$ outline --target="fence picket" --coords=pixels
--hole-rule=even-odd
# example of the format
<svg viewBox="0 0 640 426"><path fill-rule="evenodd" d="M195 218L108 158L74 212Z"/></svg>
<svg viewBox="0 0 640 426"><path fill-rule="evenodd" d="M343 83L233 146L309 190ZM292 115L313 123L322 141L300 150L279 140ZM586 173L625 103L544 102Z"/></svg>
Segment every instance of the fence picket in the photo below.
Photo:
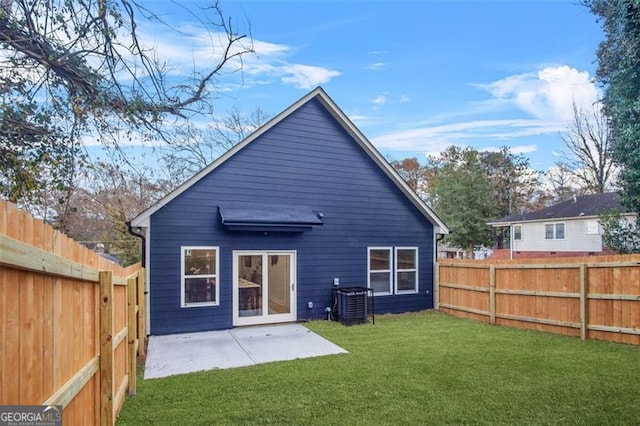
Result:
<svg viewBox="0 0 640 426"><path fill-rule="evenodd" d="M591 338L622 342L640 345L640 264L638 255L553 259L553 263L544 264L545 259L531 259L512 261L488 261L454 260L439 261L437 266L438 274L437 291L440 295L439 304L441 310L456 316L471 317L494 324L501 324L578 336L583 340ZM489 289L485 292L481 286L487 273L489 274ZM485 305L490 307L488 311L477 307Z"/></svg>
<svg viewBox="0 0 640 426"><path fill-rule="evenodd" d="M121 404L112 405L110 410L101 410L101 401L124 394L121 389L135 383L135 360L132 361L124 343L117 349L110 345L108 351L103 351L101 333L108 322L113 325L115 320L125 331L122 340L137 348L144 348L145 328L138 325L145 320L127 312L133 308L138 315L144 315L144 298L134 294L132 307L130 292L126 292L126 278L135 273L137 277L145 277L144 269L139 265L122 268L80 245L43 222L20 210L13 204L0 200L0 405L30 405L46 403L62 404L64 424L112 424ZM101 309L99 276L110 275L112 284L120 285L110 310ZM100 379L111 377L111 387ZM115 368L129 363L129 368Z"/></svg>

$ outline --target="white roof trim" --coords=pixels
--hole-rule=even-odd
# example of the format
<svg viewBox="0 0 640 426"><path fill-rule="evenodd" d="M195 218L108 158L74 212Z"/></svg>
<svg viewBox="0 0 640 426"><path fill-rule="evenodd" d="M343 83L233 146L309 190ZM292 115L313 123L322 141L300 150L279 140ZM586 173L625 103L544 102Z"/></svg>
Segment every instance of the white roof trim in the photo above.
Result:
<svg viewBox="0 0 640 426"><path fill-rule="evenodd" d="M540 219L522 220L514 220L503 222L487 222L487 225L498 228L499 227L505 227L513 225L525 224L532 223L549 223L565 221L574 220L590 220L599 219L606 214L600 215L579 216L561 217L553 217ZM623 217L630 218L637 216L633 213L625 213L620 215Z"/></svg>
<svg viewBox="0 0 640 426"><path fill-rule="evenodd" d="M168 194L136 217L131 222L131 226L142 227L148 227L150 216L218 167L242 149L290 115L312 99L317 98L333 116L405 195L434 226L434 232L438 234L448 234L449 230L445 224L409 186L335 103L320 86L313 90L266 123L246 138Z"/></svg>

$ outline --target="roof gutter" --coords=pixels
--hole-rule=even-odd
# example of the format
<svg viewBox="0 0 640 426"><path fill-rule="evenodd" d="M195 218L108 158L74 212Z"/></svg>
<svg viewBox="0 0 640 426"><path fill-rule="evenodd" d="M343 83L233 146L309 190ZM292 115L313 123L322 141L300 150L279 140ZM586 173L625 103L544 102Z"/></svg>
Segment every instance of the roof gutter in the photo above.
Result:
<svg viewBox="0 0 640 426"><path fill-rule="evenodd" d="M446 235L447 234L439 233L438 233L436 238L435 245L435 249L434 258L436 262L438 258L438 243L443 240Z"/></svg>
<svg viewBox="0 0 640 426"><path fill-rule="evenodd" d="M141 239L142 243L141 264L143 268L146 267L146 239L144 235L136 232L132 229L131 221L126 222L128 233L133 236Z"/></svg>

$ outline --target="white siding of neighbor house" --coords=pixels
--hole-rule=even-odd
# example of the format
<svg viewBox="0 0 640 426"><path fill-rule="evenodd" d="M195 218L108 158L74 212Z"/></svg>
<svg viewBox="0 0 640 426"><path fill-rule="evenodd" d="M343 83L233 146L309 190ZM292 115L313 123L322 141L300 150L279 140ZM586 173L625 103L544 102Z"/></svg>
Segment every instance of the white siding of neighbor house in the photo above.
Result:
<svg viewBox="0 0 640 426"><path fill-rule="evenodd" d="M596 252L602 251L602 227L598 224L598 234L587 234L587 223L598 219L592 218L567 219L522 223L522 241L514 241L514 251L552 251L561 252L565 251ZM545 239L545 225L551 223L565 223L565 239Z"/></svg>

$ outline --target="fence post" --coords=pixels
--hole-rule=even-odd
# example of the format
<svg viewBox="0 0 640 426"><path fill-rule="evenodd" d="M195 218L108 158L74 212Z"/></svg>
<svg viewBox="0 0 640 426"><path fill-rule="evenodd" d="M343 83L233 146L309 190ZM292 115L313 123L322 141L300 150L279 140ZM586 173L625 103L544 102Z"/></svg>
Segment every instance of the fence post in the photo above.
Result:
<svg viewBox="0 0 640 426"><path fill-rule="evenodd" d="M114 424L113 407L113 376L114 372L113 363L113 347L112 343L113 335L113 295L114 293L112 271L99 271L100 297L100 421L101 425L107 425L111 426Z"/></svg>
<svg viewBox="0 0 640 426"><path fill-rule="evenodd" d="M440 266L437 260L435 261L434 278L434 309L439 310L439 282L440 270Z"/></svg>
<svg viewBox="0 0 640 426"><path fill-rule="evenodd" d="M137 277L127 279L127 282L128 324L127 338L128 346L128 373L129 379L128 381L129 395L135 395L137 386L136 379L136 328L137 330L136 324L136 283L138 279Z"/></svg>
<svg viewBox="0 0 640 426"><path fill-rule="evenodd" d="M137 287L137 303L138 307L137 318L138 355L142 357L145 355L146 327L146 290L145 292L146 284L146 269L141 267L138 274Z"/></svg>
<svg viewBox="0 0 640 426"><path fill-rule="evenodd" d="M495 265L491 264L489 269L489 273L490 277L489 276L490 283L489 281L490 313L490 323L495 326L496 322L496 291L495 293L496 287L496 272Z"/></svg>
<svg viewBox="0 0 640 426"><path fill-rule="evenodd" d="M580 277L580 332L581 340L586 340L588 336L588 332L587 303L588 302L587 295L587 265L583 263L580 267L579 271Z"/></svg>

